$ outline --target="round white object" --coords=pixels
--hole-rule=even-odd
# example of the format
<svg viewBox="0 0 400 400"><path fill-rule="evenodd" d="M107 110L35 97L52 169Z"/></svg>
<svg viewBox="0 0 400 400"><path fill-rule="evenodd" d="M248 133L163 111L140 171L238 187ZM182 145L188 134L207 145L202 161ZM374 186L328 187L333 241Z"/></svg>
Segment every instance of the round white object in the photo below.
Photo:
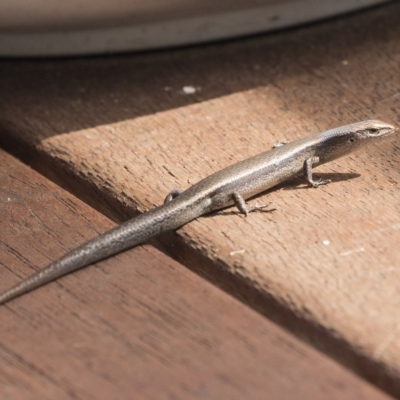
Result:
<svg viewBox="0 0 400 400"><path fill-rule="evenodd" d="M54 0L1 0L0 5L0 56L49 56L91 54L121 51L140 50L190 44L234 37L273 30L340 14L387 1L387 0L202 0L112 0L70 0L66 1Z"/></svg>

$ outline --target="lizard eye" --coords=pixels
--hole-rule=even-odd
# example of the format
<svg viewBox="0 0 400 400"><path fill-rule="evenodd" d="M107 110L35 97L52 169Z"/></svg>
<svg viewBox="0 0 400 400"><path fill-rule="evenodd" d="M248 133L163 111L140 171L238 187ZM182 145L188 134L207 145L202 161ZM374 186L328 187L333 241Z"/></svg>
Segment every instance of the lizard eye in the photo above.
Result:
<svg viewBox="0 0 400 400"><path fill-rule="evenodd" d="M352 143L356 142L355 141L355 139L356 138L352 137L348 140Z"/></svg>
<svg viewBox="0 0 400 400"><path fill-rule="evenodd" d="M374 134L378 132L378 129L376 128L370 128L369 132L370 130L370 133Z"/></svg>

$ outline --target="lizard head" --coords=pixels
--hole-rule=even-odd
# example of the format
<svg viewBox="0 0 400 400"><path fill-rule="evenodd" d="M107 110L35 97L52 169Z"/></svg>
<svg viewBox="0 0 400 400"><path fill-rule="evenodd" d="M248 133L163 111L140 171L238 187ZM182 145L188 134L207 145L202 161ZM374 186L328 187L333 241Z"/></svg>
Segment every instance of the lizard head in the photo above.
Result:
<svg viewBox="0 0 400 400"><path fill-rule="evenodd" d="M396 129L393 125L377 120L369 120L355 123L331 130L327 131L320 136L318 154L322 162L326 162L353 152L364 147L369 143L372 143L389 135L396 131Z"/></svg>
<svg viewBox="0 0 400 400"><path fill-rule="evenodd" d="M353 135L349 135L349 142L354 143L357 141L367 139L376 139L385 137L393 133L396 129L393 125L377 120L369 120L349 125L354 127L353 131Z"/></svg>

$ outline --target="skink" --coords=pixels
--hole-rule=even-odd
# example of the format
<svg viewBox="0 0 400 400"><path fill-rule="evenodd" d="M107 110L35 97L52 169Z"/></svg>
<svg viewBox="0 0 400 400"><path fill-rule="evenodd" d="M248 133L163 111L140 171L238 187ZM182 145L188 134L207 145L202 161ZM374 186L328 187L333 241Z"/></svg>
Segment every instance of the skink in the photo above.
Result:
<svg viewBox="0 0 400 400"><path fill-rule="evenodd" d="M210 212L234 205L246 216L250 211L261 207L248 208L244 201L288 179L303 173L310 185L314 187L328 183L330 180L313 180L312 168L338 158L363 147L367 144L387 136L395 131L395 127L382 121L370 120L348 125L333 129L280 146L230 166L209 176L195 184L185 191L174 190L166 198L164 204L134 218L106 232L74 249L56 261L22 281L0 295L0 305L22 294L30 291L62 276L137 245L161 233L179 228L190 221Z"/></svg>

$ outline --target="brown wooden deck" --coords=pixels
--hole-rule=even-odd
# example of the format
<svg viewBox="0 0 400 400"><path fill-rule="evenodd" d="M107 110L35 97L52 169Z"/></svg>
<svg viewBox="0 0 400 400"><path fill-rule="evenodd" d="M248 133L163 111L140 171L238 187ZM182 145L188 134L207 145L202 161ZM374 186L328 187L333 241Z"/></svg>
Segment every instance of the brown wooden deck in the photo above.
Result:
<svg viewBox="0 0 400 400"><path fill-rule="evenodd" d="M196 221L171 234L70 275L0 308L0 397L8 399L213 398L300 398L386 398L384 394L351 373L349 368L390 394L400 397L400 156L399 135L365 151L317 169L334 182L316 190L308 189L298 180L257 198L258 202L272 201L275 213L253 213L246 219L229 210ZM185 188L212 172L268 148L278 140L291 140L325 129L363 119L379 119L399 125L400 79L400 3L394 3L345 17L274 34L204 46L150 53L53 60L0 60L0 143L5 151L0 153L1 233L0 278L2 290L94 235L118 222L159 204L172 188ZM197 88L195 94L185 94L181 89L188 84ZM5 152L11 153L42 174L27 167Z"/></svg>

